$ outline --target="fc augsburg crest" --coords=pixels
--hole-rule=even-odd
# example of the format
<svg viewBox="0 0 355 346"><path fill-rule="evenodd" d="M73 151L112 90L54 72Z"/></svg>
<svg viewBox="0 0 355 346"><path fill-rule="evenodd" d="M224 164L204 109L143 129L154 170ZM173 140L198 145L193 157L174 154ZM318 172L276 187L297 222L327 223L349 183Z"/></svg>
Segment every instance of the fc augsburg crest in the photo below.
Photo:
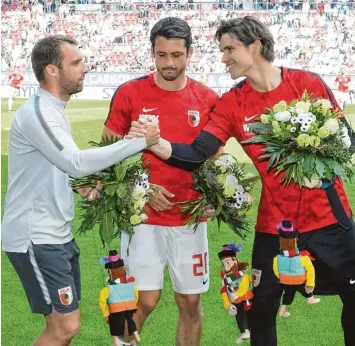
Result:
<svg viewBox="0 0 355 346"><path fill-rule="evenodd" d="M188 113L188 121L191 127L197 127L199 125L200 121L200 115L199 111L189 110Z"/></svg>

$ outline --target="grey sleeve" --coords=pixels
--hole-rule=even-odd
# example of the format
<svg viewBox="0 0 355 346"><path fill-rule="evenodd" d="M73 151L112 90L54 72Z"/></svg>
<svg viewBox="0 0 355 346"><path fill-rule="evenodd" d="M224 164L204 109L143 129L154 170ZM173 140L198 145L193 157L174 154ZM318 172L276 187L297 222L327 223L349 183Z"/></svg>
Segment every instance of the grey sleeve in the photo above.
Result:
<svg viewBox="0 0 355 346"><path fill-rule="evenodd" d="M139 138L128 140L122 140L108 146L83 150L79 149L71 136L64 131L59 121L52 117L44 118L39 108L35 106L36 116L35 121L25 121L21 127L21 131L25 138L53 164L63 171L74 177L81 177L98 172L146 148L146 143L145 138Z"/></svg>

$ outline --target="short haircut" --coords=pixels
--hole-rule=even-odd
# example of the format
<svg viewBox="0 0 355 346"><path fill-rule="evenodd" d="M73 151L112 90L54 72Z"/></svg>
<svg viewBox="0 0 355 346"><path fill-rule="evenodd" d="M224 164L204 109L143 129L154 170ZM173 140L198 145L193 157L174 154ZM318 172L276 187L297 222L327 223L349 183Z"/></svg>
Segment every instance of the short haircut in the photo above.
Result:
<svg viewBox="0 0 355 346"><path fill-rule="evenodd" d="M245 16L245 17L226 20L221 21L216 32L215 37L219 42L223 34L228 34L240 41L247 47L259 39L262 45L261 55L270 62L273 62L275 57L274 48L274 39L268 27L264 24L258 19L252 16Z"/></svg>
<svg viewBox="0 0 355 346"><path fill-rule="evenodd" d="M72 38L60 35L51 35L40 40L36 42L32 51L31 58L32 68L36 77L39 82L45 80L45 76L44 72L47 65L51 64L56 65L60 70L62 67L63 55L62 48L62 44L67 43L77 46L77 42Z"/></svg>
<svg viewBox="0 0 355 346"><path fill-rule="evenodd" d="M150 41L154 51L156 37L161 36L167 39L182 39L186 42L184 43L188 51L191 46L192 42L192 34L191 29L187 22L179 18L175 17L168 17L160 20L154 25L151 31L150 36Z"/></svg>

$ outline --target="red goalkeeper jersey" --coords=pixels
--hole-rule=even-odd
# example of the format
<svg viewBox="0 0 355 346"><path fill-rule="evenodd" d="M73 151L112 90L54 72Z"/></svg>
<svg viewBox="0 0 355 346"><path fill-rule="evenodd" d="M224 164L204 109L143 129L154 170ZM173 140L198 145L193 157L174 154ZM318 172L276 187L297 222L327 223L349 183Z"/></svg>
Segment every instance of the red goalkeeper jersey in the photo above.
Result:
<svg viewBox="0 0 355 346"><path fill-rule="evenodd" d="M154 83L154 73L126 83L117 89L112 99L109 114L105 124L112 131L122 136L129 132L131 122L140 118L156 118L159 122L162 137L172 142L190 143L197 137L208 121L210 112L219 97L213 90L189 78L186 87L179 91L167 91L160 88ZM199 193L192 189L193 180L190 172L170 166L146 150L144 154L145 163L149 162L148 169L151 175L150 182L162 186L175 195L170 201L174 203L199 198ZM179 208L175 206L171 211L157 212L148 207L148 224L167 226L182 226L187 218L182 215Z"/></svg>
<svg viewBox="0 0 355 346"><path fill-rule="evenodd" d="M247 79L240 83L229 92L223 95L211 116L211 120L204 129L220 139L224 144L230 137L234 137L240 142L254 136L247 124L254 122L256 117L260 116L266 108L271 108L277 103L283 100L289 103L293 100L300 98L305 90L317 97L331 99L333 106L338 108L338 105L332 93L319 76L306 71L282 68L282 81L276 89L268 92L260 92L253 90ZM257 221L256 230L261 232L278 234L276 227L281 219L291 220L297 230L305 232L317 229L337 223L325 193L322 189L315 189L301 188L297 185L290 184L287 188L280 182L282 175L275 177L274 172L267 170L268 162L258 160L264 145L259 144L250 144L242 146L251 159L259 172L262 180L262 189ZM351 215L350 206L341 180L337 178L335 182L335 188L347 214Z"/></svg>

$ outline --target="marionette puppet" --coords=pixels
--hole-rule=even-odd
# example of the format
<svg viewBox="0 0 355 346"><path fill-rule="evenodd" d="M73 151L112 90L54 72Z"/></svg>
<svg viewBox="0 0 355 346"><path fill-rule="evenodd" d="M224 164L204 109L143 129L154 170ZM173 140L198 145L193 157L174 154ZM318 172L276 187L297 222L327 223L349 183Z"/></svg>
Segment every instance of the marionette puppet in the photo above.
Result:
<svg viewBox="0 0 355 346"><path fill-rule="evenodd" d="M233 243L224 245L222 249L218 254L220 260L223 266L223 271L220 272L223 286L220 292L224 306L227 310L230 316L235 316L237 324L241 334L236 341L237 345L241 343L245 340L250 338L250 331L248 317L248 313L252 305L251 299L253 298L252 286L250 276L244 273L249 264L245 262L238 262L237 255L241 250L242 246Z"/></svg>
<svg viewBox="0 0 355 346"><path fill-rule="evenodd" d="M320 302L320 299L313 296L313 293L315 285L315 271L312 263L310 254L306 251L300 252L298 249L297 240L299 236L299 232L295 230L291 222L283 219L277 227L279 232L280 246L280 254L273 258L273 269L276 276L279 279L284 291L282 299L282 304L279 313L280 316L289 318L290 314L287 310L287 306L291 305L297 291L303 295L307 300L307 304L315 304Z"/></svg>
<svg viewBox="0 0 355 346"><path fill-rule="evenodd" d="M109 274L108 281L108 285L101 290L99 297L99 303L104 317L110 328L110 332L113 337L113 346L119 346L123 345L120 338L124 336L126 321L128 328L128 334L133 335L136 343L140 342L140 338L133 317L133 313L137 310L138 290L135 284L135 278L133 277L126 278L127 268L124 264L124 261L120 257L116 250L109 250L109 256L101 258L99 263L104 264Z"/></svg>

